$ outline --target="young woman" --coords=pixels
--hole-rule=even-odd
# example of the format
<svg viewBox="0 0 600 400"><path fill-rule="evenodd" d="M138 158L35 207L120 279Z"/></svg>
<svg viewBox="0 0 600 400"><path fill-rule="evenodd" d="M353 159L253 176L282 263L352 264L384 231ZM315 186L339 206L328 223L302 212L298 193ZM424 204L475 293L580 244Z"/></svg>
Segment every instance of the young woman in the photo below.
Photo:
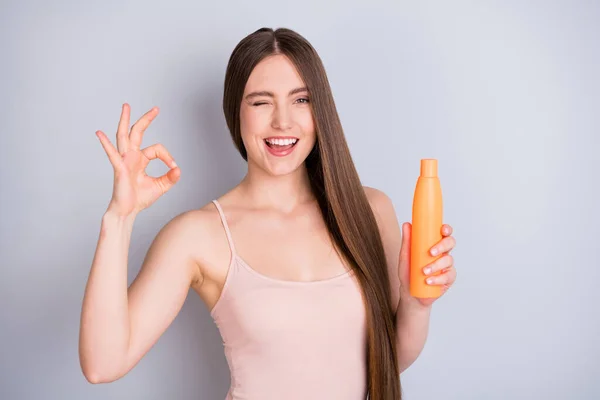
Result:
<svg viewBox="0 0 600 400"><path fill-rule="evenodd" d="M103 132L96 132L116 172L113 195L102 221L100 236L83 301L80 337L80 362L86 378L93 383L114 381L127 373L155 343L180 311L190 287L203 299L221 333L231 373L231 385L227 399L343 399L400 400L400 373L415 360L425 344L433 299L415 299L408 293L408 266L410 224L404 223L401 232L390 198L380 191L362 186L349 152L322 62L313 47L300 35L288 29L262 29L244 38L233 51L225 75L223 109L234 144L248 165L247 175L232 191L198 209L184 212L167 223L156 236L133 283L127 288L127 257L134 217L177 183L181 171L170 154L160 143L141 149L142 135L159 111L154 107L129 129L130 107L124 104L118 128L116 149ZM430 274L440 271L431 284L450 286L457 276L449 251L456 245L449 225L442 226L443 240L434 247L442 256L432 264ZM144 171L150 160L159 158L172 169L159 179L147 176Z"/></svg>

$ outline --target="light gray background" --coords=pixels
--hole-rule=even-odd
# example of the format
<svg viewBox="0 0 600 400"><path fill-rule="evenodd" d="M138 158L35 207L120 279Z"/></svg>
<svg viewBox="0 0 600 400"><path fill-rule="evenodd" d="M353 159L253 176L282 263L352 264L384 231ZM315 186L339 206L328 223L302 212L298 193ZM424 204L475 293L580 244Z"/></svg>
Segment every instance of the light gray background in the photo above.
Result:
<svg viewBox="0 0 600 400"><path fill-rule="evenodd" d="M94 132L99 129L114 137L122 102L130 102L134 119L156 104L162 111L145 136L145 146L161 141L172 153L183 171L180 183L136 220L130 253L129 279L134 277L155 234L174 215L202 205L226 191L242 177L246 166L232 145L221 110L222 84L228 56L241 38L262 26L294 28L313 44L324 61L354 159L364 184L383 189L394 201L400 222L410 219L412 196L421 158L438 157L445 204L445 221L455 227L458 279L454 287L434 305L429 338L421 356L402 376L406 399L600 399L600 346L598 213L598 126L600 98L599 2L589 1L502 1L374 2L352 5L347 2L205 1L49 2L39 1L2 1L0 16L0 144L1 158L0 399L223 399L230 381L218 331L200 300L192 292L174 323L139 364L123 379L107 385L88 385L80 371L77 353L79 315L83 292L98 237L101 218L112 192L112 169ZM166 172L166 166L154 161L148 171L155 176Z"/></svg>

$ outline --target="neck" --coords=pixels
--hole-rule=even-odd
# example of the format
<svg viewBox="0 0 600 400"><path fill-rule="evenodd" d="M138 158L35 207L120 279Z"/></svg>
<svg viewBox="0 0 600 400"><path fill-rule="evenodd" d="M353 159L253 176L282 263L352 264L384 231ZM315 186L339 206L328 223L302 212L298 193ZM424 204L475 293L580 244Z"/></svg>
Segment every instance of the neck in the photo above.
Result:
<svg viewBox="0 0 600 400"><path fill-rule="evenodd" d="M239 188L247 202L256 208L270 208L279 210L283 212L289 212L295 209L298 205L312 201L315 197L312 191L305 164L303 164L295 171L287 175L275 176L269 174L263 170L248 163L248 172L240 184Z"/></svg>

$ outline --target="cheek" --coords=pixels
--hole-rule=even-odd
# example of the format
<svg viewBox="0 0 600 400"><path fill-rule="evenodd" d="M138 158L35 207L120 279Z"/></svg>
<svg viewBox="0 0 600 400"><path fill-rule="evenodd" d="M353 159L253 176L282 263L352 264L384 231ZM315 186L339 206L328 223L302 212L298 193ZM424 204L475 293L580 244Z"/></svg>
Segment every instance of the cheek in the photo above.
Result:
<svg viewBox="0 0 600 400"><path fill-rule="evenodd" d="M298 120L299 124L306 133L314 131L314 120L312 114L309 112L307 112L302 114Z"/></svg>
<svg viewBox="0 0 600 400"><path fill-rule="evenodd" d="M270 115L260 110L241 110L240 115L240 123L242 130L247 132L248 136L255 135L263 135L270 125Z"/></svg>
<svg viewBox="0 0 600 400"><path fill-rule="evenodd" d="M306 135L308 139L312 142L316 141L315 125L314 120L312 113L308 112L298 120L299 125L301 126L302 132Z"/></svg>
<svg viewBox="0 0 600 400"><path fill-rule="evenodd" d="M255 142L252 138L262 134L264 131L264 118L262 118L256 113L242 109L240 112L240 127L242 139L247 149L250 146L255 146L254 141Z"/></svg>

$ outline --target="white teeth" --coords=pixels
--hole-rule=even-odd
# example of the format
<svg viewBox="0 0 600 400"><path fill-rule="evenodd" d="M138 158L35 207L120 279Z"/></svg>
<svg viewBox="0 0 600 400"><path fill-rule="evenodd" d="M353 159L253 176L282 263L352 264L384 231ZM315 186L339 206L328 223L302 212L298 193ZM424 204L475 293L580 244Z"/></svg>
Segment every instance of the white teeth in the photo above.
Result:
<svg viewBox="0 0 600 400"><path fill-rule="evenodd" d="M298 139L279 139L275 138L273 139L266 139L266 141L270 144L275 145L284 146L296 143Z"/></svg>

